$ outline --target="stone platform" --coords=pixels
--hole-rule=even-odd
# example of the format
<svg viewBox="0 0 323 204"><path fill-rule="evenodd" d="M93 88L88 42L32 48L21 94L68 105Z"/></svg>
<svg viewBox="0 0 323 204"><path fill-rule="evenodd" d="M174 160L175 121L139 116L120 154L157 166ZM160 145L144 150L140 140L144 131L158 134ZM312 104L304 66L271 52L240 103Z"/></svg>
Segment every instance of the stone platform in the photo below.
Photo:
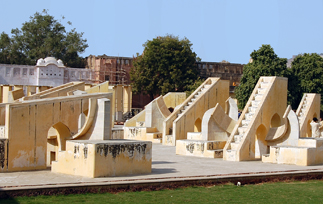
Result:
<svg viewBox="0 0 323 204"><path fill-rule="evenodd" d="M61 173L80 176L84 176L94 178L99 177L126 176L136 174L146 174L151 172L152 154L152 143L147 141L124 140L115 140L70 140L66 142L66 151L60 151L58 157L58 161L52 161L52 172Z"/></svg>
<svg viewBox="0 0 323 204"><path fill-rule="evenodd" d="M303 176L307 178L311 175L323 176L323 165L309 166L284 165L282 164L263 163L260 161L251 161L239 162L225 161L221 158L214 158L216 159L187 156L175 155L176 147L172 146L164 146L160 144L153 144L152 151L152 172L148 174L114 177L92 178L62 174L58 173L53 173L49 170L0 173L0 198L6 195L28 195L26 192L35 191L29 195L39 194L43 191L66 191L66 189L83 189L78 192L84 192L91 188L122 187L128 189L132 186L149 185L149 186L156 185L160 186L177 182L178 186L190 183L232 181L230 182L243 181L247 179L261 179L265 180L269 178L275 179L280 178L286 178L294 175L299 177ZM70 192L76 192L71 190Z"/></svg>

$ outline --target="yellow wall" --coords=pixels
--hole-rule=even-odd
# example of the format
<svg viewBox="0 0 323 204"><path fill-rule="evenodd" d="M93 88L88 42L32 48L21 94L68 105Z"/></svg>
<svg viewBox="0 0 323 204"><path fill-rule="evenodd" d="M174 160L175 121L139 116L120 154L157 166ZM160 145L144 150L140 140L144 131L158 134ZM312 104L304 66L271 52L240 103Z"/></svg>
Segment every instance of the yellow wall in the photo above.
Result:
<svg viewBox="0 0 323 204"><path fill-rule="evenodd" d="M46 168L47 148L47 137L50 128L56 124L61 123L70 131L70 135L75 135L78 131L78 119L80 114L88 108L88 104L89 98L112 98L111 94L107 93L108 94L89 94L85 95L61 97L48 99L36 100L29 102L6 104L5 119L5 138L9 140L8 171L34 170Z"/></svg>
<svg viewBox="0 0 323 204"><path fill-rule="evenodd" d="M119 176L123 176L135 174L146 174L151 173L152 156L151 152L152 150L152 146L151 142L129 141L116 140L116 141L99 141L94 142L78 141L67 141L67 150L59 153L58 161L52 162L52 171L54 172L75 175L90 177ZM120 148L121 145L124 148Z"/></svg>

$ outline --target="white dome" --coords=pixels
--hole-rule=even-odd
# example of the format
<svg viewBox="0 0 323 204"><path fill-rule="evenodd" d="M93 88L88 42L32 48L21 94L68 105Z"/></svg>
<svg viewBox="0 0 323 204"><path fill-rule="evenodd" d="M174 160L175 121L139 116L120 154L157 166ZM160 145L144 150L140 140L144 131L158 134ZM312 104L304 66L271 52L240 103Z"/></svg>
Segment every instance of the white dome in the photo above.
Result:
<svg viewBox="0 0 323 204"><path fill-rule="evenodd" d="M45 64L56 64L57 65L58 64L56 59L53 57L47 57L43 60L45 60Z"/></svg>
<svg viewBox="0 0 323 204"><path fill-rule="evenodd" d="M45 64L45 62L43 58L41 58L37 60L37 64L35 65L40 66L44 66Z"/></svg>
<svg viewBox="0 0 323 204"><path fill-rule="evenodd" d="M41 58L37 60L37 62L36 66L46 66L50 64L53 64L59 67L65 67L62 60L58 59L60 60L56 60L56 58L52 57L47 57L44 59Z"/></svg>

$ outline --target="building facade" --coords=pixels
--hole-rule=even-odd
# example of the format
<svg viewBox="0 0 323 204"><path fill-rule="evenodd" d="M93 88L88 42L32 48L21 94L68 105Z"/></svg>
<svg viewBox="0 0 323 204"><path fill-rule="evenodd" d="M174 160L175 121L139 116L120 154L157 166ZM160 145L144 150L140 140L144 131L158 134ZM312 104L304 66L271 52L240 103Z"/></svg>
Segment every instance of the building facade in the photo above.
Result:
<svg viewBox="0 0 323 204"><path fill-rule="evenodd" d="M46 57L48 58L38 60L36 66L26 65L0 64L0 85L17 85L40 86L44 86L55 87L69 82L76 81L83 81L90 84L95 83L97 78L96 73L91 70L82 68L66 68L63 64L61 60L57 60L52 57Z"/></svg>
<svg viewBox="0 0 323 204"><path fill-rule="evenodd" d="M87 57L87 64L86 69L88 69L92 70L95 74L95 79L97 83L101 83L108 80L111 85L130 85L130 71L132 66L133 60L133 58L129 57L118 57L103 55L96 56L92 55L91 55Z"/></svg>

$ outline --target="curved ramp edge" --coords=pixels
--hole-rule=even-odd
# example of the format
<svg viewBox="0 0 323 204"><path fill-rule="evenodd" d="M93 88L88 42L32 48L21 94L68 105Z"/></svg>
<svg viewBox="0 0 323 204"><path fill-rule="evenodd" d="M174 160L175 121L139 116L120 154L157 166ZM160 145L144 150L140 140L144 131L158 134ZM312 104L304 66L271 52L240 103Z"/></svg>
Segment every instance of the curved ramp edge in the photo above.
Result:
<svg viewBox="0 0 323 204"><path fill-rule="evenodd" d="M208 110L204 115L202 121L202 140L210 140L209 132L210 126L210 121L214 119L215 123L214 125L216 125L225 132L231 134L237 122L227 115L221 106L220 106L218 102L215 107Z"/></svg>
<svg viewBox="0 0 323 204"><path fill-rule="evenodd" d="M70 139L76 139L84 135L90 128L92 126L95 115L96 114L97 100L96 98L90 98L89 101L89 107L88 116L84 124L84 125L80 131L76 134L70 137Z"/></svg>
<svg viewBox="0 0 323 204"><path fill-rule="evenodd" d="M290 105L287 107L282 119L283 123L284 124L278 127L270 128L268 132L265 140L268 141L276 141L284 137L288 129L289 124L288 117L290 110L291 112L291 107Z"/></svg>

